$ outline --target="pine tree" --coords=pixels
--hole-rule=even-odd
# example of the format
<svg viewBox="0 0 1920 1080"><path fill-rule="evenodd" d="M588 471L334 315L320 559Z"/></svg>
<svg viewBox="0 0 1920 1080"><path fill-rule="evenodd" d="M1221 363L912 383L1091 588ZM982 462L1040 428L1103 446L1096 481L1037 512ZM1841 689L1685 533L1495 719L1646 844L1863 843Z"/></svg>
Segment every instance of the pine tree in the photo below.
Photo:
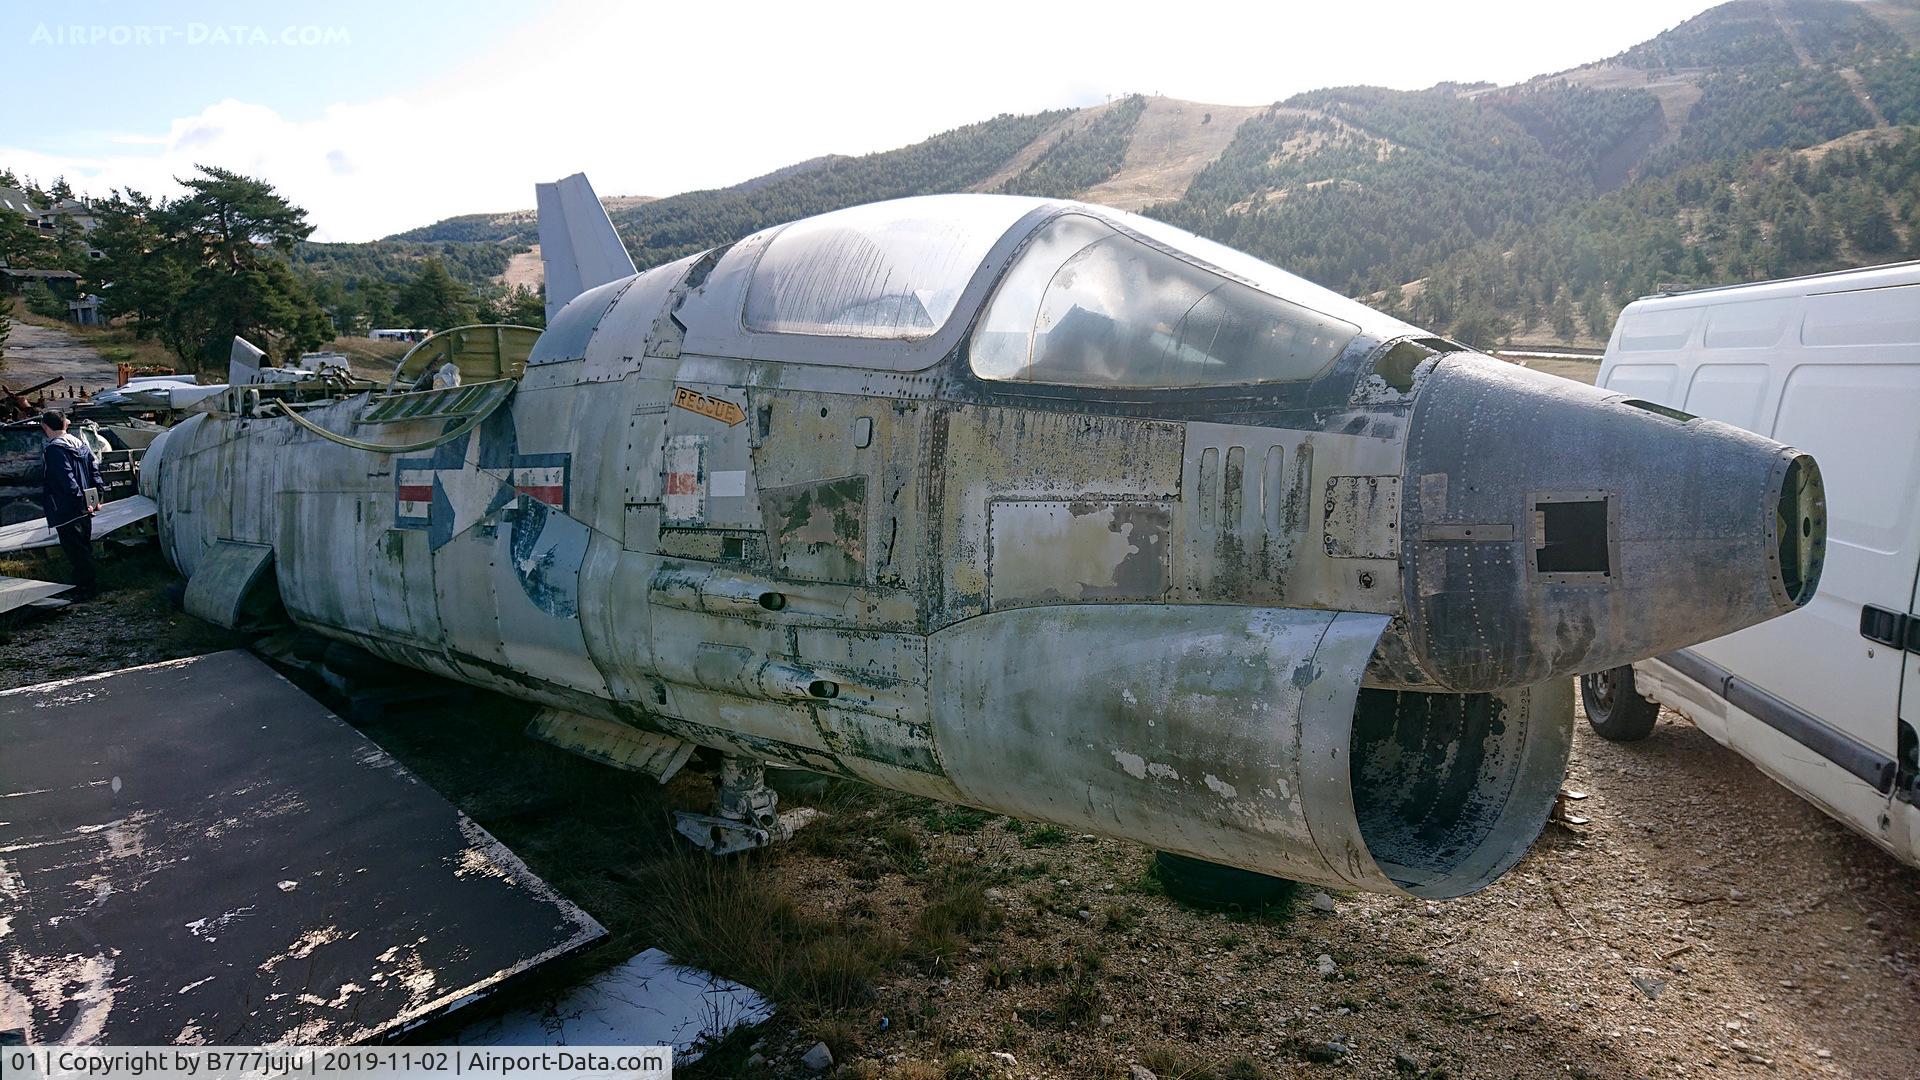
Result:
<svg viewBox="0 0 1920 1080"><path fill-rule="evenodd" d="M472 322L476 316L470 292L449 274L443 261L436 257L424 260L412 281L402 290L398 300L399 311L410 327L423 328L438 331Z"/></svg>
<svg viewBox="0 0 1920 1080"><path fill-rule="evenodd" d="M1563 340L1571 340L1575 335L1576 327L1572 305L1568 299L1567 293L1563 290L1556 293L1549 309L1549 320L1556 336Z"/></svg>
<svg viewBox="0 0 1920 1080"><path fill-rule="evenodd" d="M157 337L192 366L223 361L235 335L291 355L317 346L332 335L331 323L287 261L294 246L312 233L304 211L292 205L265 182L215 167L199 166L199 175L181 181L188 192L176 200L155 202L133 191L101 210L102 225L92 238L105 256L105 275L112 283L105 300L109 315L135 315L139 333Z"/></svg>

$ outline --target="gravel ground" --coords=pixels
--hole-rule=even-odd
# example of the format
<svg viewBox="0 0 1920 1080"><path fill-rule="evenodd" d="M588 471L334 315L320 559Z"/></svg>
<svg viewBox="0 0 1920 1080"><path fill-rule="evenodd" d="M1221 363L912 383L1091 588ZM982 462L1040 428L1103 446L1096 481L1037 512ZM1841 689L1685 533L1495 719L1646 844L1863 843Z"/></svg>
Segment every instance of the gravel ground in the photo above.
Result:
<svg viewBox="0 0 1920 1080"><path fill-rule="evenodd" d="M937 964L905 959L880 977L863 1003L800 1023L776 1020L755 1036L763 1063L715 1055L712 1073L810 1075L798 1058L821 1037L834 1043L848 1075L1120 1077L1136 1062L1173 1076L1407 1075L1433 1077L1920 1076L1920 874L1902 867L1670 713L1647 742L1620 746L1596 739L1581 722L1568 787L1590 795L1576 806L1591 824L1550 827L1533 854L1491 889L1440 905L1373 895L1338 895L1317 906L1305 890L1291 912L1248 919L1185 909L1158 892L1143 848L898 798L838 810L837 830L906 858L849 857L844 846L797 842L755 864L811 915L879 928L910 925L944 876L963 871L988 882L989 927ZM235 640L171 609L165 567L151 548L115 559L102 600L14 625L0 637L0 685L13 686L230 646ZM430 780L451 787L441 756L458 753L458 773L480 794L449 792L486 825L545 850L520 808L473 772L521 773L534 746L513 741L519 714L502 719L500 749L476 755L471 737L390 748ZM392 728L453 731L474 721L472 705L418 710ZM627 885L596 871L592 894L575 897L594 911ZM544 853L528 860L566 888L570 869ZM564 838L576 825L564 812L538 827ZM4 566L58 579L61 563ZM649 812L638 812L635 831L665 830ZM650 781L634 779L635 806L652 796ZM621 902L646 903L643 884Z"/></svg>
<svg viewBox="0 0 1920 1080"><path fill-rule="evenodd" d="M1013 1054L1018 1076L1121 1076L1132 1063L1160 1064L1163 1073L1232 1076L1236 1058L1278 1076L1345 1067L1360 1075L1563 1077L1730 1076L1920 1077L1920 877L1803 802L1680 718L1668 713L1650 741L1624 747L1599 740L1581 722L1568 787L1590 795L1577 805L1588 826L1551 826L1532 855L1496 885L1467 899L1437 905L1373 895L1337 896L1324 914L1302 897L1291 921L1242 921L1190 911L1139 889L1146 854L1130 845L1079 838L1044 847L995 824L970 835L930 837L928 860L1001 868L1012 883L997 890L1008 924L944 978L902 980L882 993L876 1014L931 1014L921 1031L866 1039L860 1057L944 1059L954 1047ZM792 861L803 891L828 908L911 911L913 882L886 878L878 889L851 889L831 861ZM1033 1019L1072 1000L1072 979L998 983L1005 972L1074 961L1098 955L1088 1022L1058 1032ZM792 1055L811 1043L804 1033L779 1050Z"/></svg>

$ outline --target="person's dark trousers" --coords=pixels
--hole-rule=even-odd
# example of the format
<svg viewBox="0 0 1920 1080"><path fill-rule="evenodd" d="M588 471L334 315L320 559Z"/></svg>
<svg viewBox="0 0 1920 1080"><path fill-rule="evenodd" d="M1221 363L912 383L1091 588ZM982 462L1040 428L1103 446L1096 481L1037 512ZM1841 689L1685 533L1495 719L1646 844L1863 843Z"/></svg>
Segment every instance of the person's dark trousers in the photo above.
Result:
<svg viewBox="0 0 1920 1080"><path fill-rule="evenodd" d="M71 566L75 587L76 599L88 599L94 594L96 585L91 536L92 517L84 514L75 520L57 527L59 543Z"/></svg>

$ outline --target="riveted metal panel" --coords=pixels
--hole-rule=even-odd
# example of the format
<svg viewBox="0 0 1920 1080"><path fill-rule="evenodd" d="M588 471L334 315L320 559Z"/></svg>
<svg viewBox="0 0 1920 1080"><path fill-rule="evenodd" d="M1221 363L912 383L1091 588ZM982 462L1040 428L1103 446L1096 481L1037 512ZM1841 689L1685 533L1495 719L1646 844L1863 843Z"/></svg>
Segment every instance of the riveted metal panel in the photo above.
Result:
<svg viewBox="0 0 1920 1080"><path fill-rule="evenodd" d="M222 540L216 544L189 580L182 603L183 608L187 613L229 629L238 625L246 598L272 563L273 551L271 545Z"/></svg>
<svg viewBox="0 0 1920 1080"><path fill-rule="evenodd" d="M581 625L582 588L581 571L590 534L583 523L524 494L511 509L511 518L498 533L491 593L505 662L517 670L541 672L545 680L589 693L605 695L607 685L588 654Z"/></svg>
<svg viewBox="0 0 1920 1080"><path fill-rule="evenodd" d="M1780 594L1776 524L1782 483L1798 452L1712 420L1678 418L1629 405L1617 395L1487 359L1455 353L1431 373L1412 416L1407 470L1418 496L1403 500L1402 559L1409 571L1407 613L1372 678L1382 685L1473 691L1537 682L1572 672L1603 669L1756 622L1794 606ZM1536 545L1542 538L1535 515L1545 500L1605 501L1605 533L1591 538L1606 549L1605 572L1540 573ZM1512 452L1515 431L1551 431L1521 455Z"/></svg>
<svg viewBox="0 0 1920 1080"><path fill-rule="evenodd" d="M496 558L500 552L499 535L505 524L497 510L432 550L433 578L444 644L449 648L504 668L508 662L493 599Z"/></svg>
<svg viewBox="0 0 1920 1080"><path fill-rule="evenodd" d="M1323 884L1389 887L1377 870L1323 853L1309 816L1333 807L1305 801L1302 789L1324 769L1344 776L1347 762L1306 759L1299 750L1303 731L1322 726L1335 734L1348 730L1365 661L1387 620L1382 616L1208 605L1094 605L998 611L946 628L931 639L930 656L938 744L947 773L969 802L1139 841L1155 848Z"/></svg>
<svg viewBox="0 0 1920 1080"><path fill-rule="evenodd" d="M373 607L368 594L368 579L358 564L362 556L359 517L365 513L360 495L347 492L281 493L278 515L279 534L274 544L276 578L284 606L297 621L327 627L371 627Z"/></svg>
<svg viewBox="0 0 1920 1080"><path fill-rule="evenodd" d="M687 762L695 746L677 738L642 730L614 721L551 709L541 710L529 724L527 735L615 767L646 773L665 783Z"/></svg>
<svg viewBox="0 0 1920 1080"><path fill-rule="evenodd" d="M1183 463L1186 475L1175 553L1176 597L1190 601L1248 603L1393 613L1400 607L1397 560L1390 554L1338 556L1324 544L1326 482L1335 475L1365 472L1397 481L1401 447L1395 440L1297 429L1189 422ZM1385 530L1390 523L1378 520L1375 527Z"/></svg>
<svg viewBox="0 0 1920 1080"><path fill-rule="evenodd" d="M994 609L1056 603L1161 600L1170 585L1171 502L1088 499L1082 500L995 500L991 505L990 607Z"/></svg>
<svg viewBox="0 0 1920 1080"><path fill-rule="evenodd" d="M694 527L705 525L707 489L706 453L708 436L704 434L674 434L666 438L663 461L663 524Z"/></svg>
<svg viewBox="0 0 1920 1080"><path fill-rule="evenodd" d="M416 530L389 528L379 536L367 560L370 596L377 628L416 641L432 641L438 637L438 613L432 586L432 564L425 533Z"/></svg>
<svg viewBox="0 0 1920 1080"><path fill-rule="evenodd" d="M835 697L830 702L832 708L859 712L892 722L924 724L927 712L926 638L918 634L902 634L816 626L793 627L788 633L794 662L838 684Z"/></svg>
<svg viewBox="0 0 1920 1080"><path fill-rule="evenodd" d="M867 477L845 476L786 487L765 489L762 494L773 546L775 570L781 575L805 580L859 583L867 580Z"/></svg>
<svg viewBox="0 0 1920 1080"><path fill-rule="evenodd" d="M1399 476L1334 476L1327 479L1324 490L1323 544L1328 557L1346 559L1397 559L1399 550Z"/></svg>
<svg viewBox="0 0 1920 1080"><path fill-rule="evenodd" d="M978 614L988 607L992 553L992 504L1002 500L1140 502L1165 501L1179 497L1183 425L1149 420L986 406L957 406L935 415L924 454L935 499L929 544L929 576L935 584L928 621L935 627Z"/></svg>
<svg viewBox="0 0 1920 1080"><path fill-rule="evenodd" d="M644 271L620 295L596 325L584 348L585 361L581 373L582 382L597 383L623 379L638 369L649 331L677 299L688 270L701 256L696 255Z"/></svg>
<svg viewBox="0 0 1920 1080"><path fill-rule="evenodd" d="M925 530L922 436L928 411L920 402L884 400L841 393L759 388L750 391L747 426L753 439L751 480L764 493L761 509L770 558L781 559L791 548L781 538L794 525L788 519L800 490L823 482L865 477L858 520L842 520L845 535L834 534L834 542L846 547L846 558L835 565L794 574L808 579L870 581L878 585L917 590ZM775 489L783 489L779 510L769 502ZM825 369L843 380L854 371ZM852 531L859 529L859 550L853 550Z"/></svg>
<svg viewBox="0 0 1920 1080"><path fill-rule="evenodd" d="M907 723L875 716L869 713L826 705L815 707L816 718L823 740L851 768L857 769L856 761L875 762L898 769L939 777L945 776L930 727L925 724Z"/></svg>

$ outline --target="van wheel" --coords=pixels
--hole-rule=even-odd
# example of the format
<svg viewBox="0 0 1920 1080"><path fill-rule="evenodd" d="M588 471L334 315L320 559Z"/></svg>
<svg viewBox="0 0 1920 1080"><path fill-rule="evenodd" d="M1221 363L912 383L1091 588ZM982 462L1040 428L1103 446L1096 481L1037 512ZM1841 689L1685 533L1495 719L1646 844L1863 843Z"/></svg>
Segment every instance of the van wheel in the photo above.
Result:
<svg viewBox="0 0 1920 1080"><path fill-rule="evenodd" d="M1654 730L1659 710L1658 703L1640 695L1635 688L1634 669L1630 665L1580 676L1581 696L1589 722L1595 733L1610 741L1628 742L1644 740Z"/></svg>
<svg viewBox="0 0 1920 1080"><path fill-rule="evenodd" d="M1177 901L1197 907L1219 910L1261 911L1291 902L1300 885L1294 881L1160 851L1156 853L1154 871L1165 893Z"/></svg>

